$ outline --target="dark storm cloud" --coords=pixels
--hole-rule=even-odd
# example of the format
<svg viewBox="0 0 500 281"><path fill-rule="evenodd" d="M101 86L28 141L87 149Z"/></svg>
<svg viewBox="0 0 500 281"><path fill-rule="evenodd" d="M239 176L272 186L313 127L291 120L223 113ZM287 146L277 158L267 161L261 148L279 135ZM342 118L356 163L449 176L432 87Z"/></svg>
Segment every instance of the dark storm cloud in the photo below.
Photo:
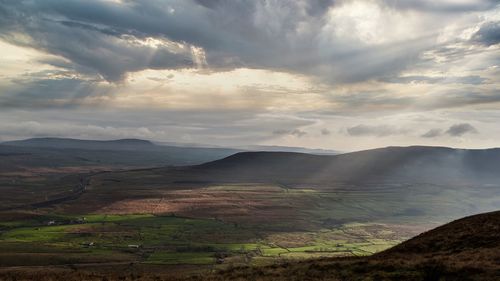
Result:
<svg viewBox="0 0 500 281"><path fill-rule="evenodd" d="M442 130L440 129L431 129L425 133L421 135L421 137L426 138L434 138L442 135Z"/></svg>
<svg viewBox="0 0 500 281"><path fill-rule="evenodd" d="M267 29L260 28L255 23L257 1L203 1L204 5L198 5L191 1L144 1L138 2L128 1L123 4L92 0L88 1L60 1L4 1L0 7L0 14L4 15L0 21L0 32L3 39L12 42L29 46L62 56L78 64L93 68L108 80L115 81L122 79L124 73L149 68L162 68L193 67L193 62L187 53L175 53L167 48L156 50L130 42L129 36L141 39L150 37L169 40L201 47L207 52L209 61L213 67L232 67L239 66L262 67L272 66L283 67L285 63L276 61L277 55L286 49L287 42L282 40L291 33L304 18L293 4L277 4L275 8L283 8L284 14L281 18L267 19L262 15L262 21L274 21L274 25L269 25ZM16 42L15 33L22 33L33 38L28 42Z"/></svg>
<svg viewBox="0 0 500 281"><path fill-rule="evenodd" d="M451 136L457 137L465 134L472 133L478 133L477 129L471 125L467 123L463 123L459 124L456 124L451 126L445 133Z"/></svg>
<svg viewBox="0 0 500 281"><path fill-rule="evenodd" d="M384 125L380 125L374 126L361 124L356 126L352 127L346 129L347 133L348 134L352 136L372 136L383 137L393 135L399 135L404 134L408 132L409 131L405 129L395 128L390 126Z"/></svg>
<svg viewBox="0 0 500 281"><path fill-rule="evenodd" d="M17 85L11 88L5 89L0 88L2 95L0 95L0 108L58 108L73 107L82 105L88 97L105 95L110 91L109 87L100 85L95 81L76 78L64 77L65 72L45 71L35 74L41 76L48 76L59 75L62 77L54 78L38 78L28 76L13 82Z"/></svg>
<svg viewBox="0 0 500 281"><path fill-rule="evenodd" d="M495 45L500 43L500 21L496 21L498 22L488 22L482 25L478 31L474 34L472 38L473 40L474 41L487 46Z"/></svg>
<svg viewBox="0 0 500 281"><path fill-rule="evenodd" d="M334 37L328 45L319 35L328 24L326 14L331 6L345 1L320 0L284 1L218 0L125 1L121 3L93 0L76 0L14 1L2 0L0 4L0 38L15 44L36 48L65 58L78 65L92 69L109 81L120 81L127 72L151 68L156 69L171 69L195 66L196 62L190 51L191 46L200 47L205 51L208 64L212 70L240 67L274 69L313 75L330 82L356 82L396 74L416 61L422 51L428 48L434 41L432 36L389 45L372 46L359 41L345 41ZM406 5L396 1L380 1L381 5L386 4L396 9L419 9L456 12L492 8L492 1L480 1L477 5L461 4L434 4L430 0L421 5L418 1L409 1ZM156 47L140 44L135 41L153 38L171 43ZM20 40L16 34L28 36L30 40ZM176 43L184 45L184 49L176 49Z"/></svg>
<svg viewBox="0 0 500 281"><path fill-rule="evenodd" d="M307 3L306 10L309 15L314 16L320 15L326 12L330 6L334 5L334 4L339 1L333 0L317 0L315 1L310 1Z"/></svg>
<svg viewBox="0 0 500 281"><path fill-rule="evenodd" d="M0 20L0 38L19 45L33 47L65 58L76 64L93 69L110 81L117 81L122 79L124 73L150 68L171 68L190 67L194 65L189 47L185 50L176 46L160 46L156 48L139 43L136 39L145 39L149 37L156 37L160 40L167 40L158 32L164 26L173 26L166 20L162 20L166 7L161 7L155 12L153 7L132 4L118 5L101 1L49 1L4 1L0 6L0 12L3 16ZM30 37L30 40L21 40L16 36L20 33Z"/></svg>

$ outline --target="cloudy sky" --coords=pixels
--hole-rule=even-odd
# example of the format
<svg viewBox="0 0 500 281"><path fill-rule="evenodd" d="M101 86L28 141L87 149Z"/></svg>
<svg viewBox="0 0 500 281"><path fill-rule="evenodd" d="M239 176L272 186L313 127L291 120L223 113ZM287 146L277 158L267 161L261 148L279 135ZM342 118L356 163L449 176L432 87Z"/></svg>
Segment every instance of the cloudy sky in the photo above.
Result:
<svg viewBox="0 0 500 281"><path fill-rule="evenodd" d="M474 148L500 147L500 5L498 0L293 0L155 0L145 1L113 0L0 0L0 140L45 136L97 139L139 138L161 141L200 143L225 146L254 144L300 146L348 151L382 146L419 144Z"/></svg>

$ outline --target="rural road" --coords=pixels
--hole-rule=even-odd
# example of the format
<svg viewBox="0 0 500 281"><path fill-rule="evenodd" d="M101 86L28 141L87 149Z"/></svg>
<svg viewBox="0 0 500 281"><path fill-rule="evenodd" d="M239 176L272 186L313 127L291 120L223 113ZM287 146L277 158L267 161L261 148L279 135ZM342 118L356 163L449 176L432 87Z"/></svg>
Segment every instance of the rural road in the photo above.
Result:
<svg viewBox="0 0 500 281"><path fill-rule="evenodd" d="M82 176L71 194L67 194L63 196L62 195L53 199L43 201L39 202L24 204L25 205L16 206L5 208L0 209L0 211L7 211L19 209L30 208L40 208L49 206L54 204L58 204L64 202L77 199L83 194L90 183L90 178L93 174L85 176Z"/></svg>

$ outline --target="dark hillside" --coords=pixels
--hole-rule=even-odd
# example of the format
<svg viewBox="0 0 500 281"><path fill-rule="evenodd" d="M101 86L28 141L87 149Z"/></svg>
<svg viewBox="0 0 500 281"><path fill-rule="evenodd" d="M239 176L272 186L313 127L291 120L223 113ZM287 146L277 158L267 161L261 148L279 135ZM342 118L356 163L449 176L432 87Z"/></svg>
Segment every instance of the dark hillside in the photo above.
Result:
<svg viewBox="0 0 500 281"><path fill-rule="evenodd" d="M500 211L471 216L454 221L424 233L377 255L381 258L396 255L414 254L429 255L434 255L438 254L445 255L455 255L462 252L468 251L491 250L496 250L500 259Z"/></svg>
<svg viewBox="0 0 500 281"><path fill-rule="evenodd" d="M326 184L334 182L417 182L440 183L485 183L498 182L500 178L500 149L474 150L453 149L449 148L413 146L415 147L392 147L356 152L338 155L316 155L282 152L242 152L223 159L200 165L192 169L197 173L207 175L212 179L223 181L247 181L307 184Z"/></svg>

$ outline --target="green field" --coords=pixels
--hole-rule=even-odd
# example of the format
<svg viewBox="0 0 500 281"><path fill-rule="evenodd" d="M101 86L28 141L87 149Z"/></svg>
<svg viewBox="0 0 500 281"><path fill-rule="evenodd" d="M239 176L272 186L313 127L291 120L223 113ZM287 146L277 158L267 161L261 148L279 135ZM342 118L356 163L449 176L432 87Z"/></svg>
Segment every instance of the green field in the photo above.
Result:
<svg viewBox="0 0 500 281"><path fill-rule="evenodd" d="M258 229L210 219L193 219L170 216L140 215L89 215L73 216L62 215L58 216L35 216L29 220L1 222L0 249L0 266L29 265L131 262L149 264L181 265L211 265L224 266L234 264L259 264L264 259L300 259L325 256L354 255L364 255L385 249L400 242L399 240L381 239L376 237L376 233L367 234L362 239L354 233L366 232L367 228L377 227L386 231L391 231L382 225L359 224L350 226L346 225L332 229L323 229L317 232L279 232L266 230L266 224ZM294 240L294 246L282 242L304 235L309 238L304 240ZM337 237L333 241L327 237ZM50 222L56 225L46 225Z"/></svg>

